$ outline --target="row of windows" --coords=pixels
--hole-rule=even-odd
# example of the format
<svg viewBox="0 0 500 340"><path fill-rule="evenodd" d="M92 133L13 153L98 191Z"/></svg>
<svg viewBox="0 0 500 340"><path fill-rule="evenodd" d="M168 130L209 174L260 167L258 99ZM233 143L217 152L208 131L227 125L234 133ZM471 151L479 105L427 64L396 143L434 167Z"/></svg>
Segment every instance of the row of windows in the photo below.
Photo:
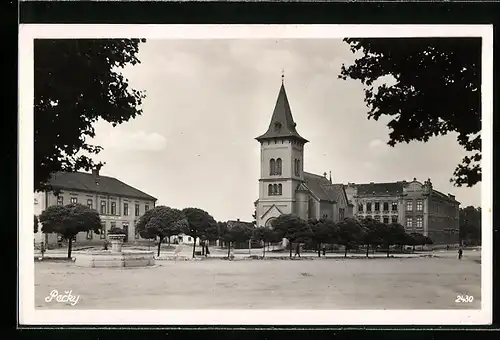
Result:
<svg viewBox="0 0 500 340"><path fill-rule="evenodd" d="M280 143L278 143L278 141L277 139L273 139L273 143L275 144L284 144L285 142L287 143L289 142L288 140L280 139ZM302 145L302 143L294 139L290 141L294 145ZM267 145L270 145L271 143L271 142L269 139L267 142Z"/></svg>
<svg viewBox="0 0 500 340"><path fill-rule="evenodd" d="M417 200L416 203L416 211L423 211L423 201L421 200ZM412 200L408 200L407 202L406 200L406 211L413 211L413 202ZM374 211L380 211L381 209L380 202L375 202L373 205ZM398 209L398 203L396 202L392 202L391 205L391 211L397 211ZM373 203L370 202L366 203L366 211L371 213L372 209L372 204ZM387 202L383 202L383 211L389 211L389 203ZM358 211L363 212L364 207L363 204L359 204L358 207Z"/></svg>
<svg viewBox="0 0 500 340"><path fill-rule="evenodd" d="M107 200L101 200L100 203L100 211L99 209L100 214L106 214L107 208ZM117 215L116 202L111 202L109 214L112 215ZM129 203L123 203L123 216L129 216ZM135 216L140 216L140 205L135 203ZM62 196L58 196L57 201L57 205L64 206L64 201ZM87 199L87 205L90 209L94 209L93 204L93 199ZM71 197L70 203L74 204L79 202L77 197ZM147 203L145 206L145 211L149 211L149 206Z"/></svg>
<svg viewBox="0 0 500 340"><path fill-rule="evenodd" d="M423 226L423 218L421 217L417 217L415 220L416 224L416 228L421 229ZM412 228L414 225L414 219L411 217L407 217L406 220L406 224L407 228Z"/></svg>
<svg viewBox="0 0 500 340"><path fill-rule="evenodd" d="M269 184L268 187L268 194L269 196L276 195L282 195L282 184Z"/></svg>
<svg viewBox="0 0 500 340"><path fill-rule="evenodd" d="M277 158L279 159L270 159L270 175L281 175L282 173L282 162L281 158Z"/></svg>
<svg viewBox="0 0 500 340"><path fill-rule="evenodd" d="M423 211L423 201L421 200L417 200L416 203L416 211ZM412 200L408 200L407 202L406 200L406 211L413 211L413 202Z"/></svg>
<svg viewBox="0 0 500 340"><path fill-rule="evenodd" d="M396 202L392 202L391 206L391 210L393 211L397 211L398 209L398 203ZM366 210L367 212L371 212L372 210L372 204L373 203L370 202L366 203ZM389 203L387 202L383 202L383 211L389 211ZM380 211L380 202L375 202L374 205L374 211ZM358 211L363 212L364 207L363 204L359 204L358 207Z"/></svg>

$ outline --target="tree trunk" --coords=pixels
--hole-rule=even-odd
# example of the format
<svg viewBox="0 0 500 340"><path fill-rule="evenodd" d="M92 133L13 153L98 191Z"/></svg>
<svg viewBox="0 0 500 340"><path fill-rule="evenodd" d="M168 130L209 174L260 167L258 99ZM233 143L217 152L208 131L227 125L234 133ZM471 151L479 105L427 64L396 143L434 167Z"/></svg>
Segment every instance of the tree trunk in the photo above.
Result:
<svg viewBox="0 0 500 340"><path fill-rule="evenodd" d="M390 246L388 243L387 248L387 258L389 258L390 250Z"/></svg>
<svg viewBox="0 0 500 340"><path fill-rule="evenodd" d="M413 252L415 252L415 244L413 244Z"/></svg>
<svg viewBox="0 0 500 340"><path fill-rule="evenodd" d="M369 244L367 244L366 257L369 257Z"/></svg>
<svg viewBox="0 0 500 340"><path fill-rule="evenodd" d="M347 256L348 247L346 243L345 248L345 259Z"/></svg>
<svg viewBox="0 0 500 340"><path fill-rule="evenodd" d="M161 248L162 239L160 236L158 244L157 254L158 258L160 256L160 252Z"/></svg>
<svg viewBox="0 0 500 340"><path fill-rule="evenodd" d="M292 258L292 250L293 246L292 248L292 242L289 241L290 253L290 258Z"/></svg>
<svg viewBox="0 0 500 340"><path fill-rule="evenodd" d="M71 259L72 245L73 237L70 237L68 240L68 259Z"/></svg>
<svg viewBox="0 0 500 340"><path fill-rule="evenodd" d="M266 242L263 242L263 259L265 256L265 252Z"/></svg>
<svg viewBox="0 0 500 340"><path fill-rule="evenodd" d="M318 257L321 257L321 242L318 242Z"/></svg>
<svg viewBox="0 0 500 340"><path fill-rule="evenodd" d="M200 242L202 249L201 254L202 256L205 255L205 242L203 241L204 242Z"/></svg>
<svg viewBox="0 0 500 340"><path fill-rule="evenodd" d="M196 239L198 238L194 237L193 236L194 241L193 246L192 257L195 258L196 241Z"/></svg>
<svg viewBox="0 0 500 340"><path fill-rule="evenodd" d="M228 260L230 256L231 242L228 242Z"/></svg>

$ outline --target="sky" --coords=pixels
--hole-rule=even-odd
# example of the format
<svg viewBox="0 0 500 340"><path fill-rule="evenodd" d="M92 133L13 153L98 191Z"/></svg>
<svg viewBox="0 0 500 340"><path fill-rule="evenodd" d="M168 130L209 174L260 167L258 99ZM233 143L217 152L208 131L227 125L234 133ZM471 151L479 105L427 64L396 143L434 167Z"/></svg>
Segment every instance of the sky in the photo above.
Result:
<svg viewBox="0 0 500 340"><path fill-rule="evenodd" d="M320 174L331 171L334 183L387 182L416 179L422 182L430 178L436 190L456 195L462 206L480 206L480 184L472 188L456 188L449 181L456 166L465 155L454 134L435 138L426 143L416 142L387 147L389 131L386 125L389 119L368 120L362 84L357 81L337 79L342 63L351 64L356 57L341 39L239 40L150 40L140 45L139 56L141 64L122 70L133 88L146 91L146 97L142 105L143 115L114 128L106 122L96 123L96 137L89 142L100 145L105 149L94 159L106 162L100 174L114 177L159 199L157 204L178 208L195 207L206 210L217 220L241 219L251 221L255 202L258 197L258 182L260 171L260 144L254 139L267 130L281 84L281 77L284 69L284 81L297 131L310 142L305 145L304 171Z"/></svg>

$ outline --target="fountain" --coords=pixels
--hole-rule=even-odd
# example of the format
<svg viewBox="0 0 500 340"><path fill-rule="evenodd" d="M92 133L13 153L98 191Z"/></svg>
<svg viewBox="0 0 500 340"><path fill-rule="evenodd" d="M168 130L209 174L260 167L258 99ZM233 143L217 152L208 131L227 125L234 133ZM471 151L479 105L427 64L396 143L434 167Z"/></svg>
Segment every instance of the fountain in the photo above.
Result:
<svg viewBox="0 0 500 340"><path fill-rule="evenodd" d="M111 244L111 250L89 251L88 252L84 251L75 253L75 265L80 267L103 268L126 267L143 267L152 266L155 264L154 253L151 251L129 250L122 250L123 241L126 235L122 232L113 230L113 232L109 231L108 238Z"/></svg>

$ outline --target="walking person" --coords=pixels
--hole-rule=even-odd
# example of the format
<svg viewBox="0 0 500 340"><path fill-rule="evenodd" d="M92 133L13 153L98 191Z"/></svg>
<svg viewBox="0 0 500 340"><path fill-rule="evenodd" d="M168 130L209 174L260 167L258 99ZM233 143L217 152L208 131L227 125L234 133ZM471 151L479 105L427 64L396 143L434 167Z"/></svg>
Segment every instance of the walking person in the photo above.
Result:
<svg viewBox="0 0 500 340"><path fill-rule="evenodd" d="M59 235L58 238L57 242L58 246L58 248L62 248L62 245L63 239L61 235Z"/></svg>
<svg viewBox="0 0 500 340"><path fill-rule="evenodd" d="M298 257L300 257L300 243L297 243L294 256L295 258L298 254Z"/></svg>
<svg viewBox="0 0 500 340"><path fill-rule="evenodd" d="M463 251L462 248L459 248L458 253L458 259L461 260L463 255Z"/></svg>

